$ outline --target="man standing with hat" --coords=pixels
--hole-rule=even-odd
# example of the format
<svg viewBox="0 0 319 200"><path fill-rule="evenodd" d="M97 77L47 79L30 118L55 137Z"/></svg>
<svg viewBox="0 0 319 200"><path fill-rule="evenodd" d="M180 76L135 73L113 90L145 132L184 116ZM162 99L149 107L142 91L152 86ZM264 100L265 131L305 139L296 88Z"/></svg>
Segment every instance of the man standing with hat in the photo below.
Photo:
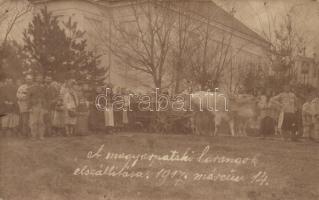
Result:
<svg viewBox="0 0 319 200"><path fill-rule="evenodd" d="M48 111L46 115L45 116L45 126L46 124L45 131L47 136L52 136L52 116L56 101L57 101L59 93L58 93L57 89L53 86L52 82L52 78L50 76L46 76L44 80L44 105L44 109Z"/></svg>
<svg viewBox="0 0 319 200"><path fill-rule="evenodd" d="M290 85L286 85L283 92L272 98L272 101L278 102L281 105L283 113L283 119L281 127L282 133L284 140L289 140L287 139L291 138L291 140L295 141L297 140L298 122L297 113L296 115L297 109L297 105L298 101L296 95L291 91L291 87Z"/></svg>
<svg viewBox="0 0 319 200"><path fill-rule="evenodd" d="M17 101L19 109L20 115L20 130L22 135L27 136L29 127L28 125L29 115L29 90L33 83L33 78L31 75L27 75L25 79L25 83L20 86L17 91Z"/></svg>
<svg viewBox="0 0 319 200"><path fill-rule="evenodd" d="M36 139L37 138L41 140L44 139L45 127L45 120L44 118L47 113L45 109L45 95L43 83L43 76L39 74L39 75L36 76L35 82L30 89L29 98L30 96L30 115L29 124L31 131L31 135L32 139Z"/></svg>

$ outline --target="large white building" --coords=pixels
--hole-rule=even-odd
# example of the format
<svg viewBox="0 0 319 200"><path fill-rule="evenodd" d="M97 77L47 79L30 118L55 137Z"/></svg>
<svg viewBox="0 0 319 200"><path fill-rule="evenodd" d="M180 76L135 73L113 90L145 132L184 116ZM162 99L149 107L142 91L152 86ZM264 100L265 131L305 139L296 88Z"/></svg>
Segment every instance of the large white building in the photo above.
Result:
<svg viewBox="0 0 319 200"><path fill-rule="evenodd" d="M115 59L111 52L105 50L105 41L100 41L103 35L111 34L112 24L111 20L112 16L116 16L117 20L125 22L130 21L131 9L130 7L131 1L117 0L29 0L36 7L32 12L37 12L41 7L45 6L56 15L65 20L71 17L78 22L80 28L86 31L86 37L87 37L91 48L95 48L104 53L102 65L109 68L110 73L108 77L109 81L116 85L124 87L138 87L145 86L150 84L150 79L146 76L120 65ZM187 13L191 15L194 22L201 23L206 23L206 18L210 18L209 23L210 28L215 30L213 40L217 43L221 41L222 35L232 35L231 41L232 51L231 57L232 61L230 66L226 66L225 73L226 74L223 78L224 83L230 88L234 88L240 81L240 76L245 73L246 67L251 65L265 68L269 67L267 56L267 51L269 47L268 42L230 14L218 6L213 2L209 0L190 0ZM143 1L139 1L141 4Z"/></svg>

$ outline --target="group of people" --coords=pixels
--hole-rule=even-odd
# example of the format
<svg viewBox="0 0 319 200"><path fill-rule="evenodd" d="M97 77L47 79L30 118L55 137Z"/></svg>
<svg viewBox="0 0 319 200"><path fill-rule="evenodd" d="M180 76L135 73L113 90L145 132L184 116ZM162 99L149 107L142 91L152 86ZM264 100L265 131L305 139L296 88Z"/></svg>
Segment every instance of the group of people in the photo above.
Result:
<svg viewBox="0 0 319 200"><path fill-rule="evenodd" d="M297 141L300 137L309 138L310 140L319 141L319 90L301 94L297 94L292 84L286 84L281 92L276 92L270 88L258 88L252 95L242 87L232 93L223 92L219 93L227 96L230 103L227 107L231 107L229 110L230 112L226 114L215 112L215 128L219 125L221 118L230 124L235 123L238 130L233 130L239 135L244 131L244 135L250 134L253 135L257 134L263 138L270 136L280 136L285 140ZM194 89L190 86L183 92L186 94L190 94L194 93ZM208 92L215 92L213 87L206 90ZM244 130L240 130L243 126L245 130ZM215 100L213 96L211 101ZM204 94L205 99L206 94Z"/></svg>
<svg viewBox="0 0 319 200"><path fill-rule="evenodd" d="M104 112L97 110L95 104L95 96L102 93L101 88L91 88L86 84L78 82L74 79L70 79L62 83L54 80L49 76L44 76L39 74L34 76L30 75L26 76L24 81L15 81L11 78L8 78L4 81L0 82L0 134L9 136L13 135L29 137L32 139L44 139L44 137L48 137L62 135L66 136L77 135L84 135L90 132L108 131L110 132L124 127L128 122L127 116L120 112L114 112L110 109ZM108 96L114 95L112 89L110 89L111 94Z"/></svg>
<svg viewBox="0 0 319 200"><path fill-rule="evenodd" d="M273 95L270 90L266 90L264 93L259 95L257 104L260 111L259 115L260 127L260 132L263 137L272 133L276 133L279 134L286 140L290 139L294 141L298 139L301 135L312 140L318 139L319 135L319 91L307 94L305 100L301 100L293 91L291 85L285 85L283 91L277 95Z"/></svg>
<svg viewBox="0 0 319 200"><path fill-rule="evenodd" d="M62 83L54 80L49 76L44 77L40 74L35 76L27 75L23 81L8 78L0 83L0 132L4 135L20 135L36 139L42 139L46 137L61 135L67 136L76 135L84 135L93 132L113 132L125 128L131 122L135 121L132 116L125 109L121 110L113 110L111 104L107 104L109 108L101 112L96 106L96 97L103 93L107 92L108 103L117 95L127 96L130 93L121 87L114 91L112 86L108 86L106 91L101 87L92 88L86 84L78 82L74 79L70 79ZM259 132L263 137L273 134L281 134L285 140L291 139L296 140L300 134L313 140L319 139L319 92L308 94L306 100L301 101L292 90L291 86L287 85L281 93L277 94L272 93L272 91L267 89L257 95L258 121Z"/></svg>

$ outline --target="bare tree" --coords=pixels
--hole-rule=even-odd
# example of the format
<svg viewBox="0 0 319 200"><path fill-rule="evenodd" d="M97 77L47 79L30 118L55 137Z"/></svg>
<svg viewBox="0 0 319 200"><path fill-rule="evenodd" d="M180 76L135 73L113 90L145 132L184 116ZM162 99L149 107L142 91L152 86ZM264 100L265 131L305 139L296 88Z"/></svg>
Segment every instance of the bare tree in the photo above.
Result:
<svg viewBox="0 0 319 200"><path fill-rule="evenodd" d="M5 0L1 1L0 2L0 28L1 34L0 43L0 73L1 75L5 74L5 70L4 68L6 61L6 57L10 57L10 53L11 51L14 47L13 46L9 47L10 44L8 44L9 37L12 32L13 29L17 23L19 19L22 19L31 9L31 4L29 3L21 5L19 1L14 2ZM12 42L11 45L13 44Z"/></svg>
<svg viewBox="0 0 319 200"><path fill-rule="evenodd" d="M272 64L272 69L276 72L276 76L282 83L286 83L295 78L296 73L294 70L295 63L298 56L305 55L306 47L306 35L302 33L302 31L298 29L298 27L292 17L294 9L304 4L296 4L291 7L284 16L280 16L280 20L278 20L279 16L272 16L271 12L267 11L268 15L267 20L268 18L267 25L262 25L260 20L260 24L262 28L262 34L269 43L270 44L270 48L268 56ZM267 3L266 5L265 5L267 10Z"/></svg>
<svg viewBox="0 0 319 200"><path fill-rule="evenodd" d="M131 1L130 4L131 15L129 21L118 20L116 16L112 16L112 27L107 27L112 29L112 39L110 40L110 34L106 33L102 37L103 44L122 65L147 75L152 78L154 86L161 89L163 86L163 78L165 74L165 68L167 64L167 59L171 46L171 39L174 21L170 9L171 4L170 1L164 1L152 0L142 1L139 0L135 1Z"/></svg>
<svg viewBox="0 0 319 200"><path fill-rule="evenodd" d="M0 12L0 26L6 18L7 18L9 10L7 9L6 4L9 2L5 1L1 1L0 4L0 8L2 8Z"/></svg>
<svg viewBox="0 0 319 200"><path fill-rule="evenodd" d="M190 59L190 64L188 70L189 77L188 78L198 85L199 85L201 90L216 87L219 85L224 71L231 61L232 42L233 34L224 32L222 35L217 35L214 31L210 24L210 20L208 17L205 25L201 28L192 33L195 35L192 38L191 44L192 48L191 54L188 55ZM215 38L222 36L220 40Z"/></svg>
<svg viewBox="0 0 319 200"><path fill-rule="evenodd" d="M275 30L275 36L271 44L271 60L274 64L273 68L276 72L283 73L283 75L287 75L290 80L295 74L293 69L296 59L298 55L305 55L305 42L302 36L299 35L297 31L293 26L293 22L289 14L277 30Z"/></svg>
<svg viewBox="0 0 319 200"><path fill-rule="evenodd" d="M189 64L189 55L191 54L192 48L191 39L191 35L195 30L199 28L198 24L194 23L194 20L191 19L191 14L186 11L189 7L189 1L184 2L178 2L176 5L176 11L177 15L176 20L174 31L175 38L175 42L172 49L173 65L172 63L173 71L173 76L172 76L174 84L174 92L179 93L181 81L187 77L187 73L186 72Z"/></svg>
<svg viewBox="0 0 319 200"><path fill-rule="evenodd" d="M220 29L213 25L214 13L210 13L199 20L195 17L191 7L192 6L191 1L185 1L184 3L180 3L176 6L177 18L176 16L177 21L175 25L176 38L175 39L176 43L173 48L173 54L174 62L173 62L175 85L175 93L179 92L180 82L185 79L189 80L200 86L202 90L208 88L217 87L222 82L226 81L223 75L226 70L230 70L231 79L230 84L232 84L233 74L232 68L233 62L233 57L237 56L248 43L244 42L240 47L236 48L233 43L233 37L234 35L233 30L228 31ZM231 91L231 86L229 88Z"/></svg>
<svg viewBox="0 0 319 200"><path fill-rule="evenodd" d="M31 11L32 7L30 3L21 3L17 1L15 2L6 1L2 1L0 4L0 26L3 31L4 29L3 38L1 38L1 47L5 46L5 45L8 40L8 38L14 27L18 21L18 20L23 18L25 15Z"/></svg>

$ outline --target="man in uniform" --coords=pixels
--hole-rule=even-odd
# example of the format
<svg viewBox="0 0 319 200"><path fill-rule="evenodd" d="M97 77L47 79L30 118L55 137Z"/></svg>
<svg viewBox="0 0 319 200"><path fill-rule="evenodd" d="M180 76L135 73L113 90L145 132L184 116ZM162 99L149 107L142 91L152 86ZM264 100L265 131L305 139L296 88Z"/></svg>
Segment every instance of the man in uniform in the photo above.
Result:
<svg viewBox="0 0 319 200"><path fill-rule="evenodd" d="M283 114L283 119L281 127L281 129L284 140L289 140L287 139L291 138L291 140L295 141L297 140L298 122L297 113L296 115L297 109L297 98L295 94L291 91L291 89L290 85L286 85L283 92L272 98L272 101L275 101L280 103L282 108Z"/></svg>

